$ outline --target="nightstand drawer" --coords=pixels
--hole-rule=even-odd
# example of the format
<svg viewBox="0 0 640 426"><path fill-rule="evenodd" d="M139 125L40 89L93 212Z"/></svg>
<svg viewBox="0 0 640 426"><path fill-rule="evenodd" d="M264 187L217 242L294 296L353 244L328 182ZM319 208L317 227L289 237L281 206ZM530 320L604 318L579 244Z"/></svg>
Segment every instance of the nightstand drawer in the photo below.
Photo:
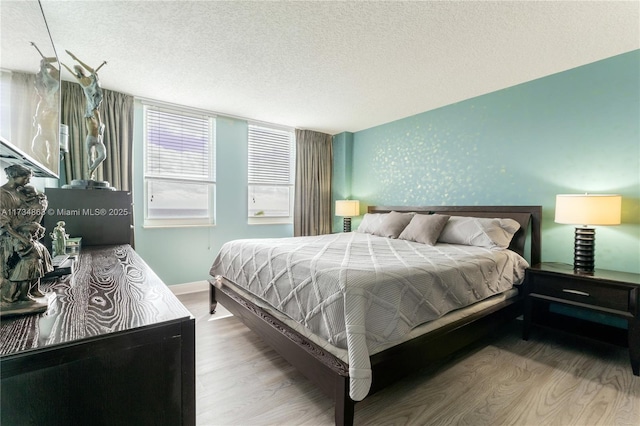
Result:
<svg viewBox="0 0 640 426"><path fill-rule="evenodd" d="M625 312L630 312L632 308L630 303L632 288L620 286L605 286L600 283L591 283L583 280L579 280L549 276L543 278L539 276L533 276L530 283L531 287L531 293L547 296L569 301Z"/></svg>

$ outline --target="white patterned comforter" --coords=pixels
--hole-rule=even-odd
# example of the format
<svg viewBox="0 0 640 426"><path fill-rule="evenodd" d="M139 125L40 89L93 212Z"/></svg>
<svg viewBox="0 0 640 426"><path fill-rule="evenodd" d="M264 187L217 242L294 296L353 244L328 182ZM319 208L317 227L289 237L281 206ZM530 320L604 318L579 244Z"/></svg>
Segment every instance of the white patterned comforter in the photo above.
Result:
<svg viewBox="0 0 640 426"><path fill-rule="evenodd" d="M235 240L223 245L211 268L211 276L221 275L252 293L338 347L346 348L349 356L350 396L355 401L361 400L368 394L371 382L369 352L387 342L399 339L413 328L456 309L470 305L522 282L527 261L510 250L493 250L479 247L447 244L429 245L353 232L309 237Z"/></svg>

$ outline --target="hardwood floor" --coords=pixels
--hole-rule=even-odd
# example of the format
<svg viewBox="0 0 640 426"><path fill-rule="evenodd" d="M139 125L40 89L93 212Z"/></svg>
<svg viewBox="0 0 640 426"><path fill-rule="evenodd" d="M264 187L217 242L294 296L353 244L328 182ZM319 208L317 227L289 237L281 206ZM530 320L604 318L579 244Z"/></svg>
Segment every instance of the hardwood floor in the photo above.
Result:
<svg viewBox="0 0 640 426"><path fill-rule="evenodd" d="M494 337L463 351L445 362L422 371L356 404L355 425L362 425L640 425L640 378L632 375L627 349L603 344L556 332L534 329L530 341L522 341L520 320L496 332ZM219 319L208 313L208 292L201 292L177 296L196 318L196 401L198 426L241 425L333 425L333 403L329 399L233 316Z"/></svg>

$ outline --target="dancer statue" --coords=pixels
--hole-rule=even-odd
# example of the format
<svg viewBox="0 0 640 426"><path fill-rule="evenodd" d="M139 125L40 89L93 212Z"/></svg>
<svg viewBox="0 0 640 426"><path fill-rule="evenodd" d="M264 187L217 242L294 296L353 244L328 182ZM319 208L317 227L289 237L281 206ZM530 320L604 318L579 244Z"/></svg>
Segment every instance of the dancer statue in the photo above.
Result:
<svg viewBox="0 0 640 426"><path fill-rule="evenodd" d="M63 65L70 73L74 75L83 89L85 96L86 103L85 110L85 121L87 128L87 135L85 141L85 145L88 155L88 175L91 180L95 180L95 172L98 167L106 158L106 148L103 142L104 126L101 120L99 108L103 99L103 95L97 73L107 62L105 61L95 69L80 60L73 54L67 50L66 51L71 57L81 65L74 65L73 70L63 62Z"/></svg>
<svg viewBox="0 0 640 426"><path fill-rule="evenodd" d="M51 154L51 148L59 136L58 119L60 79L60 71L52 64L58 61L55 56L49 57L44 56L35 43L31 41L31 45L37 50L41 57L40 64L40 68L36 76L35 85L38 101L35 114L33 118L33 124L36 129L36 133L31 143L31 149L36 159L47 166L55 162L59 161L57 154L54 159Z"/></svg>

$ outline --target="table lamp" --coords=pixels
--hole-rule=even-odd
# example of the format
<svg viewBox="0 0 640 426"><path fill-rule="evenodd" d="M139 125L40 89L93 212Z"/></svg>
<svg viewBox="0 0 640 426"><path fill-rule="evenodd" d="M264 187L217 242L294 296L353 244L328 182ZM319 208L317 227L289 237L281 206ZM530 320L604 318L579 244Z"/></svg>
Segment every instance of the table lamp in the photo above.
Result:
<svg viewBox="0 0 640 426"><path fill-rule="evenodd" d="M343 232L351 232L351 217L358 216L360 213L359 200L336 200L335 211L336 216L343 216Z"/></svg>
<svg viewBox="0 0 640 426"><path fill-rule="evenodd" d="M556 196L555 222L563 224L584 225L575 229L574 258L574 271L578 273L593 273L594 269L595 241L595 232L594 225L619 225L621 221L621 195L611 194L561 194Z"/></svg>

